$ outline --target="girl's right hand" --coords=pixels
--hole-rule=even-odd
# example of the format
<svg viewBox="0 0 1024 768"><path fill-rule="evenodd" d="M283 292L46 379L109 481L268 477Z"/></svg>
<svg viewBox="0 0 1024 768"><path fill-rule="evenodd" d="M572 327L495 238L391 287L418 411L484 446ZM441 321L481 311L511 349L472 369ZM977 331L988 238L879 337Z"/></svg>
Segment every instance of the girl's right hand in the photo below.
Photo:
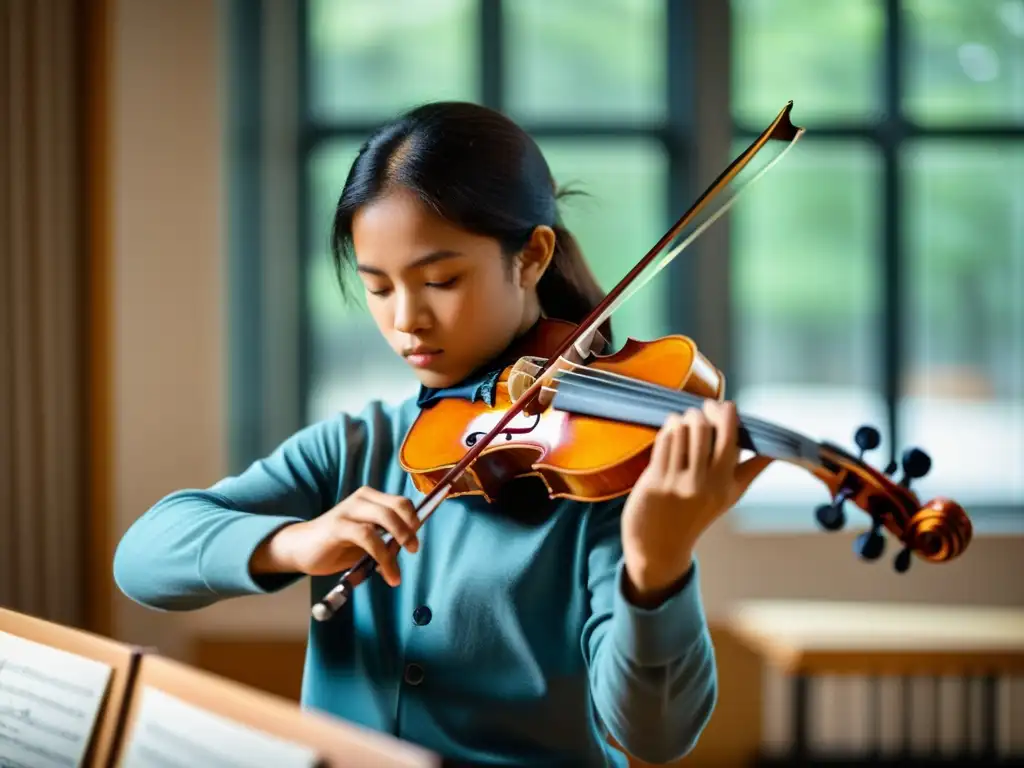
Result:
<svg viewBox="0 0 1024 768"><path fill-rule="evenodd" d="M384 493L364 485L329 511L311 520L285 526L266 539L257 549L251 560L250 568L253 573L302 573L310 575L328 575L340 572L356 564L367 553L377 562L377 569L388 584L394 587L400 583L396 544L385 545L380 529L389 532L398 544L414 553L419 550L416 533L421 523L416 514L412 502L403 497Z"/></svg>

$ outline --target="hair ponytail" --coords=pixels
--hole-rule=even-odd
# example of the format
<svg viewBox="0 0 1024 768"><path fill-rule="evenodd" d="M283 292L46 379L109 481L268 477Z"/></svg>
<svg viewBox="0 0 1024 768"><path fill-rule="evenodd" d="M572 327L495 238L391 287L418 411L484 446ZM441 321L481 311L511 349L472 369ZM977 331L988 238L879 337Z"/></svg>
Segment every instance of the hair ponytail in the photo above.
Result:
<svg viewBox="0 0 1024 768"><path fill-rule="evenodd" d="M563 225L557 225L553 227L556 241L553 257L537 288L539 301L543 312L546 316L575 323L581 322L599 303L605 296L605 292L600 286L585 259L576 238ZM609 318L603 322L599 329L600 333L610 345L612 338L611 322Z"/></svg>

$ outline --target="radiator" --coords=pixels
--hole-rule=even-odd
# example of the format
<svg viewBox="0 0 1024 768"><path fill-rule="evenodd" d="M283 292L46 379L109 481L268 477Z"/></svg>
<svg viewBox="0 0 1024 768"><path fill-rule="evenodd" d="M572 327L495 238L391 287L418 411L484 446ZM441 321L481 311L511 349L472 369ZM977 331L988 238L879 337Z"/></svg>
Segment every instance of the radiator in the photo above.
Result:
<svg viewBox="0 0 1024 768"><path fill-rule="evenodd" d="M875 763L889 759L918 762L944 761L958 758L979 764L1015 759L1024 764L1024 677L959 678L955 677L793 676L769 665L765 672L761 751L766 763L784 762L803 757L844 760L863 759Z"/></svg>

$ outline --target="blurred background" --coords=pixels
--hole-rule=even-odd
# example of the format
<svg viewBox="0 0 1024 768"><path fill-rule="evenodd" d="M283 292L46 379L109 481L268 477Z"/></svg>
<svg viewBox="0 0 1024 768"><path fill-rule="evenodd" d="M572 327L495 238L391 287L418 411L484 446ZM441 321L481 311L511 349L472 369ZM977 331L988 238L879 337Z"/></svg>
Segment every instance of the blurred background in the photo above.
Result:
<svg viewBox="0 0 1024 768"><path fill-rule="evenodd" d="M416 391L412 377L380 339L361 305L342 303L327 250L331 214L355 151L375 125L414 103L443 98L476 101L504 110L537 137L558 182L588 193L565 201L563 212L606 288L612 287L789 100L806 137L720 221L614 317L617 340L687 333L727 376L727 395L745 411L850 449L857 426L877 426L883 444L868 457L881 468L912 444L930 453L933 470L913 486L922 499L951 496L971 514L976 536L964 557L945 565L918 562L903 576L892 570L893 541L880 561L864 564L851 549L867 518L851 509L849 531L826 535L815 525L814 507L828 500L823 486L793 468L771 467L701 545L704 598L719 644L724 696L694 764L734 764L764 742L778 712L765 656L744 642L732 619L748 602L828 601L861 613L882 605L929 608L938 626L954 624L961 608L1024 606L1024 114L1024 0L117 0L0 0L0 486L0 603L159 650L288 696L296 692L308 613L306 585L260 600L236 600L193 614L158 614L129 603L112 584L109 559L123 530L161 496L180 487L203 487L259 458L303 425L378 398L398 400ZM1022 693L1000 677L1000 744L1024 730ZM827 727L848 736L852 716L837 710ZM942 721L955 731L964 713Z"/></svg>

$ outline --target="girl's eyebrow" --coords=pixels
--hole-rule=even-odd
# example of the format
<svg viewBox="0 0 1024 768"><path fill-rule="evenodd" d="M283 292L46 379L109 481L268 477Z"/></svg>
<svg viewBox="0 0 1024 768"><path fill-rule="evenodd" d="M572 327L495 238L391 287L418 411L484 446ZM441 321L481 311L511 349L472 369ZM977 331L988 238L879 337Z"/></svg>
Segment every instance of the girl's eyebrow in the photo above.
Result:
<svg viewBox="0 0 1024 768"><path fill-rule="evenodd" d="M422 257L410 264L408 268L415 268L424 266L444 260L465 255L463 253L452 250L439 250ZM359 264L356 269L361 273L385 276L384 271L367 265Z"/></svg>

